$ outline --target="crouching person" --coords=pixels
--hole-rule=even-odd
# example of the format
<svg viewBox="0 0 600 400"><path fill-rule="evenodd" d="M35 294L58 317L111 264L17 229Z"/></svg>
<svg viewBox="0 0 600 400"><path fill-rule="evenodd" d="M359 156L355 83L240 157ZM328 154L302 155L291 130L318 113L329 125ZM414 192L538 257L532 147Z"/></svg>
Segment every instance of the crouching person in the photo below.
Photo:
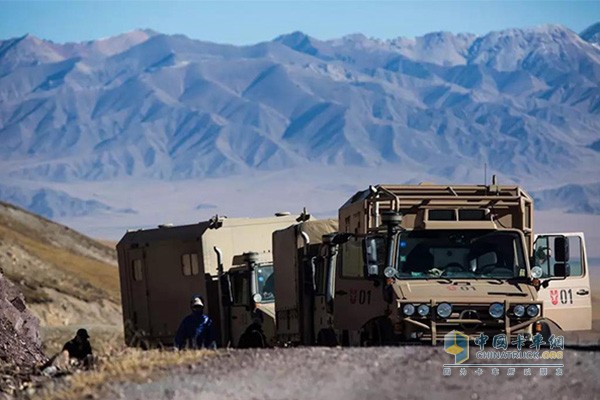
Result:
<svg viewBox="0 0 600 400"><path fill-rule="evenodd" d="M86 329L79 329L73 339L65 343L61 351L57 353L41 366L42 373L48 376L54 376L67 373L72 367L88 369L92 367L94 359L88 333Z"/></svg>
<svg viewBox="0 0 600 400"><path fill-rule="evenodd" d="M184 318L179 327L175 336L174 343L176 349L181 350L186 348L197 349L207 348L208 349L216 349L216 338L214 326L210 317L204 314L204 302L201 296L195 295L191 300L191 308L192 312Z"/></svg>
<svg viewBox="0 0 600 400"><path fill-rule="evenodd" d="M86 329L79 329L76 334L76 336L64 345L62 351L63 358L67 359L70 364L85 368L87 369L93 366L93 359L92 348L89 339L90 337Z"/></svg>

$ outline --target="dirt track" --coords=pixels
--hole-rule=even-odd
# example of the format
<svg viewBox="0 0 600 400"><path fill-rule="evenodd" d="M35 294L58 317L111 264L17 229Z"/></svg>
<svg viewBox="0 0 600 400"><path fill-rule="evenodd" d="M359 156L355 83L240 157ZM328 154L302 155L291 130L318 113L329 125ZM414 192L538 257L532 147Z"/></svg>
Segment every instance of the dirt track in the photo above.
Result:
<svg viewBox="0 0 600 400"><path fill-rule="evenodd" d="M253 351L223 351L192 368L173 370L167 375L142 385L130 383L113 387L110 398L151 400L156 399L326 399L330 400L379 399L524 399L532 398L549 399L600 399L600 382L596 368L600 368L600 352L566 350L563 376L555 376L555 368L549 368L548 376L540 376L539 368L532 368L532 376L524 376L524 367L517 368L515 377L507 377L507 368L500 368L499 376L492 376L490 368L486 368L482 376L477 376L474 368L468 369L468 377L461 376L458 368L452 369L452 376L442 376L443 364L452 362L452 357L439 348L414 346L399 348L354 348L350 349L302 348Z"/></svg>

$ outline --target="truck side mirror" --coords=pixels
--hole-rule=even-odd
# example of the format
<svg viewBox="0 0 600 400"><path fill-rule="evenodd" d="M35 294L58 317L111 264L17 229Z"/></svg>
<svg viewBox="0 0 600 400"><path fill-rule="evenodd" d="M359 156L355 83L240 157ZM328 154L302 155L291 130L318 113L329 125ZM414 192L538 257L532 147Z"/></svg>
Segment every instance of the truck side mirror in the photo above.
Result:
<svg viewBox="0 0 600 400"><path fill-rule="evenodd" d="M221 290L221 301L223 306L231 306L233 303L233 298L231 284L230 276L228 274L224 274L219 277L219 281Z"/></svg>
<svg viewBox="0 0 600 400"><path fill-rule="evenodd" d="M554 238L555 261L559 263L567 263L569 260L569 242L568 238L561 236ZM555 266L555 271L556 271L556 264ZM555 272L557 276L558 274Z"/></svg>
<svg viewBox="0 0 600 400"><path fill-rule="evenodd" d="M556 277L560 277L565 278L569 276L570 276L570 265L566 262L562 263L555 263L554 266L554 276Z"/></svg>
<svg viewBox="0 0 600 400"><path fill-rule="evenodd" d="M383 238L379 237L370 236L363 239L363 252L364 274L364 278L371 278L379 276L379 267L380 261L377 255L384 250L380 247L385 244Z"/></svg>
<svg viewBox="0 0 600 400"><path fill-rule="evenodd" d="M345 243L349 241L353 236L351 233L337 233L331 238L331 242L336 245L340 245Z"/></svg>

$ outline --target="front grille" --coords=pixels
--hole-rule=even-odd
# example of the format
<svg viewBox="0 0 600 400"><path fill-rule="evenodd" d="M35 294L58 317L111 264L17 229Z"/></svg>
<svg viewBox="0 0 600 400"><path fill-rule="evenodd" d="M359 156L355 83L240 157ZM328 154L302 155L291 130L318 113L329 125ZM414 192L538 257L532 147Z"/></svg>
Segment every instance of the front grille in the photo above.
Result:
<svg viewBox="0 0 600 400"><path fill-rule="evenodd" d="M436 314L432 317L436 323L438 333L446 333L455 329L463 331L463 333L468 334L476 332L491 330L504 330L504 317L497 319L492 318L489 313L490 304L470 304L452 303L453 309L452 314L446 319L442 319Z"/></svg>
<svg viewBox="0 0 600 400"><path fill-rule="evenodd" d="M429 303L431 310L429 316L424 318L415 315L409 318L405 317L402 312L403 305L409 303L417 306L417 303L401 301L399 304L399 312L400 320L406 319L410 319L418 323L409 325L413 331L418 331L422 338L427 339L431 338L434 330L437 338L443 337L447 333L457 329L465 334L472 336L482 332L494 334L501 333L506 331L506 313L508 312L509 319L508 320L510 327L515 327L521 324L535 319L526 315L520 319L513 316L511 311L514 306L518 304L522 304L526 307L531 304L538 304L541 310L541 302L524 302L504 303L505 309L505 315L496 319L489 315L489 308L492 303L470 303L448 302L452 307L452 314L447 318L442 318L437 315L436 310L436 305L433 301ZM511 328L511 335L520 332L525 332L530 324L525 324L525 326L515 330ZM427 325L426 329L422 324Z"/></svg>

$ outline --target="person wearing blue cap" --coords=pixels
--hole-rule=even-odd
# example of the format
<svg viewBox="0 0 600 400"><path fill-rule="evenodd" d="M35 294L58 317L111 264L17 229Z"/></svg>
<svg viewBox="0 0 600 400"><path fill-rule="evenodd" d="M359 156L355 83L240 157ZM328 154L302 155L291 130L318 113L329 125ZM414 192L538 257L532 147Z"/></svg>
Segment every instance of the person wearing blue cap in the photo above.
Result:
<svg viewBox="0 0 600 400"><path fill-rule="evenodd" d="M175 348L179 350L187 348L198 349L203 348L216 349L216 341L213 321L208 316L204 314L204 302L202 296L196 295L191 298L191 304L192 313L185 317L181 323L178 329L174 339Z"/></svg>

